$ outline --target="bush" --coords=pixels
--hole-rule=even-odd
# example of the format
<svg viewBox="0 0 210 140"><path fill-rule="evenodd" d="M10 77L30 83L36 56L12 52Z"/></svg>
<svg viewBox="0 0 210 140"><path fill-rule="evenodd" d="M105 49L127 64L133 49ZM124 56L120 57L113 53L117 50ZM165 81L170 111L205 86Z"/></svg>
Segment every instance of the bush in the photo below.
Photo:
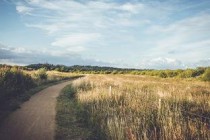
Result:
<svg viewBox="0 0 210 140"><path fill-rule="evenodd" d="M24 74L21 70L14 68L1 68L0 71L0 99L1 101L6 99L8 98L20 96L26 92L24 91L26 91L36 86L31 76Z"/></svg>
<svg viewBox="0 0 210 140"><path fill-rule="evenodd" d="M159 74L159 77L163 78L167 78L167 74L163 71L162 70Z"/></svg>
<svg viewBox="0 0 210 140"><path fill-rule="evenodd" d="M111 74L111 71L104 71L104 74Z"/></svg>
<svg viewBox="0 0 210 140"><path fill-rule="evenodd" d="M178 72L172 70L168 70L166 71L167 77L174 77L178 75Z"/></svg>
<svg viewBox="0 0 210 140"><path fill-rule="evenodd" d="M40 80L47 80L47 76L48 77L46 72L47 72L45 68L41 68L35 73L35 77Z"/></svg>
<svg viewBox="0 0 210 140"><path fill-rule="evenodd" d="M118 72L119 71L115 70L110 73L112 74L117 74Z"/></svg>
<svg viewBox="0 0 210 140"><path fill-rule="evenodd" d="M203 80L206 81L210 81L210 68L207 68L204 73L202 77Z"/></svg>
<svg viewBox="0 0 210 140"><path fill-rule="evenodd" d="M179 77L182 78L189 78L193 77L193 75L194 71L192 69L188 69L179 74Z"/></svg>
<svg viewBox="0 0 210 140"><path fill-rule="evenodd" d="M198 67L198 69L197 67L195 71L194 69L193 77L197 77L201 75L205 72L205 68L201 67Z"/></svg>

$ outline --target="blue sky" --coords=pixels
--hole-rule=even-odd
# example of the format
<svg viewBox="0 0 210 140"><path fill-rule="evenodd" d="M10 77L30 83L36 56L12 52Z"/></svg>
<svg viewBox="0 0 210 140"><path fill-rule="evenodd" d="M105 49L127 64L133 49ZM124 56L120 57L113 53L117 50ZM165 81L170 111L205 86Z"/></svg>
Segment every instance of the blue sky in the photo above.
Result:
<svg viewBox="0 0 210 140"><path fill-rule="evenodd" d="M140 68L169 69L184 68L202 66L210 66L210 1L206 0L100 0L96 1L80 0L6 0L0 0L0 63L25 65L32 63L46 63L72 65L76 64L83 65L91 65Z"/></svg>

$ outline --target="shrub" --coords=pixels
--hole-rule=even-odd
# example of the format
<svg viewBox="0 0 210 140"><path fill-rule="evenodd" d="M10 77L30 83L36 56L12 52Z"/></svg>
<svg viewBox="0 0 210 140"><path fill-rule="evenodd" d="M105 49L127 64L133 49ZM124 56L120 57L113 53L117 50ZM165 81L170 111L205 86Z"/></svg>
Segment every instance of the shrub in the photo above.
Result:
<svg viewBox="0 0 210 140"><path fill-rule="evenodd" d="M195 72L191 69L188 69L179 74L179 77L182 78L189 78L193 77L193 72Z"/></svg>
<svg viewBox="0 0 210 140"><path fill-rule="evenodd" d="M207 68L204 73L202 77L203 80L206 81L210 81L210 68Z"/></svg>
<svg viewBox="0 0 210 140"><path fill-rule="evenodd" d="M36 86L31 76L24 74L21 70L14 68L4 68L0 69L0 100L3 100L11 97L22 96L20 95L26 93L24 92Z"/></svg>
<svg viewBox="0 0 210 140"><path fill-rule="evenodd" d="M162 70L159 74L159 77L163 78L167 78L167 74L163 71Z"/></svg>
<svg viewBox="0 0 210 140"><path fill-rule="evenodd" d="M205 68L201 67L198 67L198 69L197 67L195 71L194 69L193 76L194 77L196 77L201 75L205 72Z"/></svg>
<svg viewBox="0 0 210 140"><path fill-rule="evenodd" d="M178 72L170 70L168 70L166 71L167 77L174 77L178 75Z"/></svg>
<svg viewBox="0 0 210 140"><path fill-rule="evenodd" d="M123 71L118 71L118 74L124 74Z"/></svg>
<svg viewBox="0 0 210 140"><path fill-rule="evenodd" d="M35 77L40 80L47 80L47 76L48 77L46 72L47 72L45 68L41 68L35 73Z"/></svg>
<svg viewBox="0 0 210 140"><path fill-rule="evenodd" d="M111 71L104 71L104 74L111 74Z"/></svg>
<svg viewBox="0 0 210 140"><path fill-rule="evenodd" d="M117 74L118 72L119 71L116 70L112 71L111 75L112 74Z"/></svg>

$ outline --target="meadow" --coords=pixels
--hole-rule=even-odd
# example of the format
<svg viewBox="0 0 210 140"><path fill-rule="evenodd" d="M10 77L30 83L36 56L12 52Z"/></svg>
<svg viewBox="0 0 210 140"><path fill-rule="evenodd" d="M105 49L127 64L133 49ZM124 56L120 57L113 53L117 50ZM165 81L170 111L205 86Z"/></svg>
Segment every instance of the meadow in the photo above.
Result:
<svg viewBox="0 0 210 140"><path fill-rule="evenodd" d="M56 119L57 124L56 133L56 139L85 139L124 140L184 140L206 140L210 139L210 68L200 68L193 70L150 70L140 71L132 70L128 71L116 70L111 68L109 72L106 66L103 70L98 69L99 72L90 70L84 72L77 66L75 70L55 71L56 67L52 68L42 67L35 69L20 67L4 66L0 68L0 122L10 113L21 105L21 103L29 99L32 95L49 86L57 83L83 74L83 77L79 76L80 78L73 81L72 84L66 87L58 98L56 110L57 110Z"/></svg>
<svg viewBox="0 0 210 140"><path fill-rule="evenodd" d="M206 140L210 139L210 83L201 81L197 79L164 78L153 77L149 76L127 75L88 75L88 76L74 81L72 85L69 86L70 92L75 91L75 95L67 98L75 98L76 105L78 109L78 113L79 121L86 125L98 139L121 140L180 140L193 140L195 139ZM63 110L66 110L65 105Z"/></svg>

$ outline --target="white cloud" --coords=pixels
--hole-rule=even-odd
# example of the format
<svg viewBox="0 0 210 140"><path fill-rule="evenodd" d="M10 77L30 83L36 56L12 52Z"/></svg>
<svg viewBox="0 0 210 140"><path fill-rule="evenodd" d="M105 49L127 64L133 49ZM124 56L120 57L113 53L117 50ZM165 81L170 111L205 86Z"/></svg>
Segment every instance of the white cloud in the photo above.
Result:
<svg viewBox="0 0 210 140"><path fill-rule="evenodd" d="M65 29L69 30L74 29L82 30L83 29L87 30L92 28L94 29L107 27L111 29L114 25L118 26L120 24L125 26L130 25L138 24L136 21L132 24L133 19L130 19L132 14L136 13L143 9L143 4L135 3L129 3L121 4L113 2L95 1L88 1L83 3L75 1L68 1L64 0L58 1L53 1L39 0L34 1L28 0L27 4L36 9L31 14L31 16L36 16L41 18L44 17L50 17L48 18L43 18L41 23L39 23L39 20L26 24L29 27L35 27L44 30L49 32L47 33L52 33L62 31ZM93 26L96 25L96 27Z"/></svg>
<svg viewBox="0 0 210 140"><path fill-rule="evenodd" d="M16 60L12 59L0 59L0 64L4 64L13 65L25 66L27 64L22 63L18 63L14 61Z"/></svg>
<svg viewBox="0 0 210 140"><path fill-rule="evenodd" d="M123 10L128 12L137 14L140 10L144 10L143 7L144 9L144 4L140 3L135 4L133 3L126 3L122 5L118 8L121 10Z"/></svg>
<svg viewBox="0 0 210 140"><path fill-rule="evenodd" d="M209 56L210 50L208 49L210 44L209 39L210 31L209 33L210 27L210 16L206 14L199 14L193 16L189 18L186 18L180 21L175 22L167 25L155 25L150 28L149 29L147 33L150 35L155 35L159 34L156 39L153 40L153 44L155 47L150 51L158 53L157 54L157 56L167 56L171 55L174 57L178 58L187 62L193 61L195 62L199 59L197 58L204 59ZM168 52L174 52L173 54Z"/></svg>
<svg viewBox="0 0 210 140"><path fill-rule="evenodd" d="M160 58L155 58L146 60L142 60L139 64L139 67L142 68L157 69L171 69L186 68L185 64L184 64L179 60L170 58L158 57Z"/></svg>
<svg viewBox="0 0 210 140"><path fill-rule="evenodd" d="M165 34L172 33L181 33L185 32L187 35L195 32L196 31L200 32L201 31L206 31L204 30L209 29L210 19L210 15L205 13L201 14L194 15L190 17L185 18L174 22L166 25L154 25L149 28L148 33L153 33L151 34L160 33L167 33Z"/></svg>
<svg viewBox="0 0 210 140"><path fill-rule="evenodd" d="M210 58L205 59L201 60L200 60L194 64L192 65L195 67L201 67L210 66Z"/></svg>
<svg viewBox="0 0 210 140"><path fill-rule="evenodd" d="M17 47L19 48L14 48L10 51L16 54L17 54L29 53L27 54L31 53L32 55L33 52L29 50L26 50L28 49L21 47Z"/></svg>
<svg viewBox="0 0 210 140"><path fill-rule="evenodd" d="M63 36L59 38L57 38L53 43L52 41L52 46L66 47L67 48L70 50L77 52L85 50L86 49L82 46L89 43L90 42L95 41L98 37L99 39L100 35L96 33L87 33L89 34L82 33L78 33L76 34L75 34Z"/></svg>
<svg viewBox="0 0 210 140"><path fill-rule="evenodd" d="M28 4L40 7L52 10L59 10L60 8L57 2L55 1L49 2L51 1L43 0L26 0L26 1Z"/></svg>
<svg viewBox="0 0 210 140"><path fill-rule="evenodd" d="M51 34L61 31L59 30L64 30L70 28L77 27L77 25L64 23L60 22L62 23L48 24L50 25L44 24L27 24L29 23L25 24L28 28L29 27L38 28L45 31L50 35L53 35Z"/></svg>
<svg viewBox="0 0 210 140"><path fill-rule="evenodd" d="M25 6L26 5L19 5L15 7L17 8L15 9L19 12L17 13L23 14L27 14L33 11L33 8Z"/></svg>

